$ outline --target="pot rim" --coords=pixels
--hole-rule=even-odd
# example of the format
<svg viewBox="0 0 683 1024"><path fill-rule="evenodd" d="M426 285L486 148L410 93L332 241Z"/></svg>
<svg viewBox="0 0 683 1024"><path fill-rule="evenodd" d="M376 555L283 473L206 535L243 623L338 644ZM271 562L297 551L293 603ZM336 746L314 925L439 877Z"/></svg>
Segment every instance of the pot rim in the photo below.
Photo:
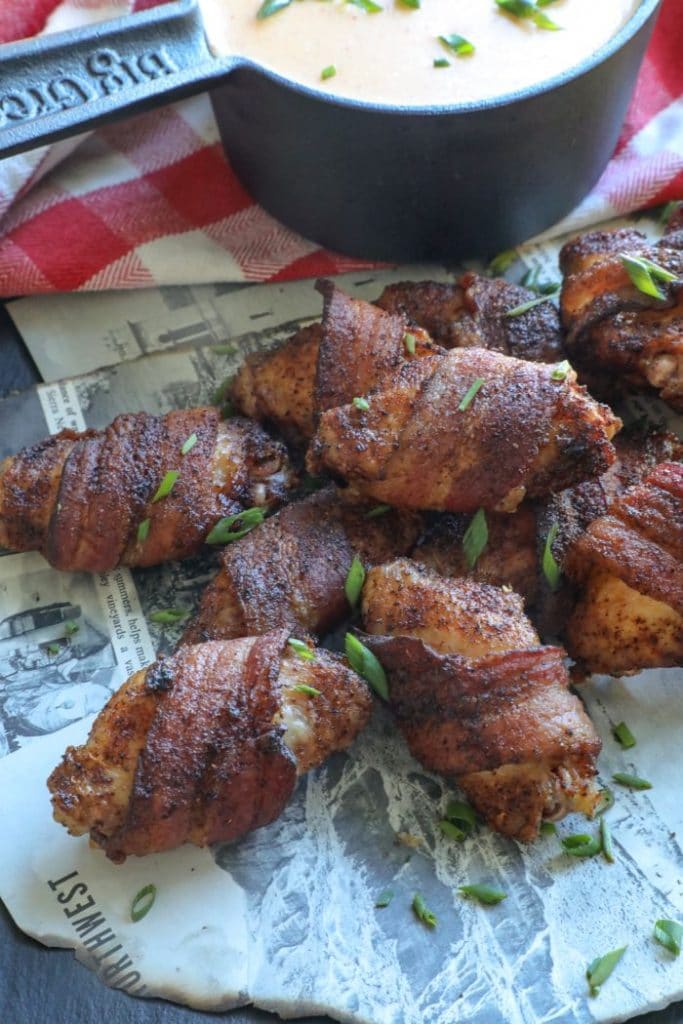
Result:
<svg viewBox="0 0 683 1024"><path fill-rule="evenodd" d="M343 109L384 114L388 116L427 116L483 113L537 97L566 85L583 76L611 57L635 37L654 13L663 0L641 0L637 9L617 33L592 54L581 62L559 74L523 89L484 99L452 104L410 105L393 104L379 101L370 101L332 94L314 86L308 86L267 67L255 60L238 55L218 57L218 61L223 67L227 78L233 70L248 68L271 80L276 84L304 97Z"/></svg>

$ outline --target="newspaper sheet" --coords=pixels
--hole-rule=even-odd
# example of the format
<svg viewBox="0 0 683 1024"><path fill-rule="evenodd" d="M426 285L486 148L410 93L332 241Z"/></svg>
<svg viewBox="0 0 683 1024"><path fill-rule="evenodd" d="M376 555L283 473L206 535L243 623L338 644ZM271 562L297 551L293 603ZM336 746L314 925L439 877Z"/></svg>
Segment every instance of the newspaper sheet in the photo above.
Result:
<svg viewBox="0 0 683 1024"><path fill-rule="evenodd" d="M585 693L590 712L604 741L601 774L634 770L653 781L652 791L622 793L609 813L617 854L616 864L567 858L553 835L525 848L482 830L463 845L447 840L437 827L451 792L444 780L427 774L411 759L382 707L354 746L302 780L280 820L239 843L208 850L185 848L115 866L53 822L44 780L67 746L84 741L95 714L122 679L176 643L181 627L152 622L151 613L171 606L191 613L215 569L214 554L140 571L119 570L99 575L56 573L36 554L0 557L0 784L6 814L0 848L0 894L20 928L49 945L67 946L106 983L137 995L162 996L205 1009L252 1003L288 1016L323 1012L354 1024L531 1024L622 1020L683 997L683 963L653 945L654 920L683 918L683 831L680 672L650 672L647 679L598 680ZM221 299L222 328L177 338L180 348L160 343L165 332L195 324L205 289L174 313L160 295L90 297L89 330L98 323L91 371L0 401L0 458L63 427L103 427L120 411L141 408L156 412L205 402L246 353L271 342L316 312L278 286L265 328L251 316L265 307L250 288L210 297L213 311ZM52 328L63 348L47 345L49 315L31 320L37 306L16 304L14 313L44 366L69 365L69 298L57 298ZM584 975L588 962L620 945L628 945L623 963L597 998L589 999ZM459 897L459 885L483 881L504 890L508 898L496 907L482 908ZM128 316L156 341L144 355L135 345L106 347L124 336ZM140 923L130 921L134 895L151 881L158 887L156 904ZM439 918L432 932L413 918L410 900L419 891ZM635 751L623 751L612 737L613 724L625 720L639 739ZM559 824L560 835L596 828L575 818ZM389 907L376 910L376 895L389 887L397 894ZM86 329L75 362L84 366ZM201 323L216 322L210 310Z"/></svg>

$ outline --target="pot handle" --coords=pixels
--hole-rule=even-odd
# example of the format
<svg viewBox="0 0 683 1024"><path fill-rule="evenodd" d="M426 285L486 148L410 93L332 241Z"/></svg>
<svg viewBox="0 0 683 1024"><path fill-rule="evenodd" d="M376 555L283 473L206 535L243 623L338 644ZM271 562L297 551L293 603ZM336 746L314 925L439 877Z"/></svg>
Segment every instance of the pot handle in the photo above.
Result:
<svg viewBox="0 0 683 1024"><path fill-rule="evenodd" d="M98 124L118 119L203 91L229 70L229 62L214 59L207 45L197 0L179 0L129 16L7 45L0 47L0 157L5 157L88 130Z"/></svg>

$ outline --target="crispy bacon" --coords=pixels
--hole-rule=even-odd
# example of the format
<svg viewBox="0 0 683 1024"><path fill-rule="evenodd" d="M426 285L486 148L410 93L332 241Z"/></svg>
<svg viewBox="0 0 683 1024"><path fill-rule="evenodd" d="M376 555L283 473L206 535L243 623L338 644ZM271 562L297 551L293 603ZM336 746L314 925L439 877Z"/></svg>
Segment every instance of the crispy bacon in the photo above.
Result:
<svg viewBox="0 0 683 1024"><path fill-rule="evenodd" d="M106 571L118 565L147 566L197 553L211 529L222 516L237 513L249 506L270 507L281 502L293 480L286 451L257 425L242 419L221 420L218 409L209 407L176 411L160 417L143 413L119 415L104 431L64 431L5 460L0 469L0 544L14 550L39 550L55 568L73 571ZM170 493L155 502L156 491L169 470L179 473ZM184 456L180 449L194 434L197 440ZM138 536L140 525L147 519L148 529Z"/></svg>
<svg viewBox="0 0 683 1024"><path fill-rule="evenodd" d="M70 747L48 781L56 818L75 835L86 834L114 861L171 849L187 842L197 845L233 841L274 820L282 811L293 790L297 777L320 763L334 751L346 747L367 722L372 702L365 684L335 656L318 649L313 660L303 660L287 646L288 631L280 630L261 637L185 647L132 676L106 705L94 723L87 743L79 748ZM315 688L317 695L301 691L300 686Z"/></svg>

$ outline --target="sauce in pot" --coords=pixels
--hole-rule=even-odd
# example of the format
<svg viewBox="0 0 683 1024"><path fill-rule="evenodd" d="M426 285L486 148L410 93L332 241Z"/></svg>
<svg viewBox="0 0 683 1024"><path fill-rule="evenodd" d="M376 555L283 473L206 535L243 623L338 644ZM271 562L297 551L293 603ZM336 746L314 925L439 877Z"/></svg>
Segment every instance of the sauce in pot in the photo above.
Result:
<svg viewBox="0 0 683 1024"><path fill-rule="evenodd" d="M461 103L492 98L537 84L579 64L612 38L638 8L640 0L556 0L540 7L529 4L541 18L549 18L559 29L542 28L531 18L507 14L494 0L408 0L421 3L419 8L405 6L405 0L377 0L378 12L370 13L355 4L366 0L298 0L267 17L257 18L261 0L200 0L210 46L218 55L242 54L296 81L344 97L408 106ZM458 37L475 48L466 54L468 47L458 42ZM449 46L438 37L453 37Z"/></svg>

